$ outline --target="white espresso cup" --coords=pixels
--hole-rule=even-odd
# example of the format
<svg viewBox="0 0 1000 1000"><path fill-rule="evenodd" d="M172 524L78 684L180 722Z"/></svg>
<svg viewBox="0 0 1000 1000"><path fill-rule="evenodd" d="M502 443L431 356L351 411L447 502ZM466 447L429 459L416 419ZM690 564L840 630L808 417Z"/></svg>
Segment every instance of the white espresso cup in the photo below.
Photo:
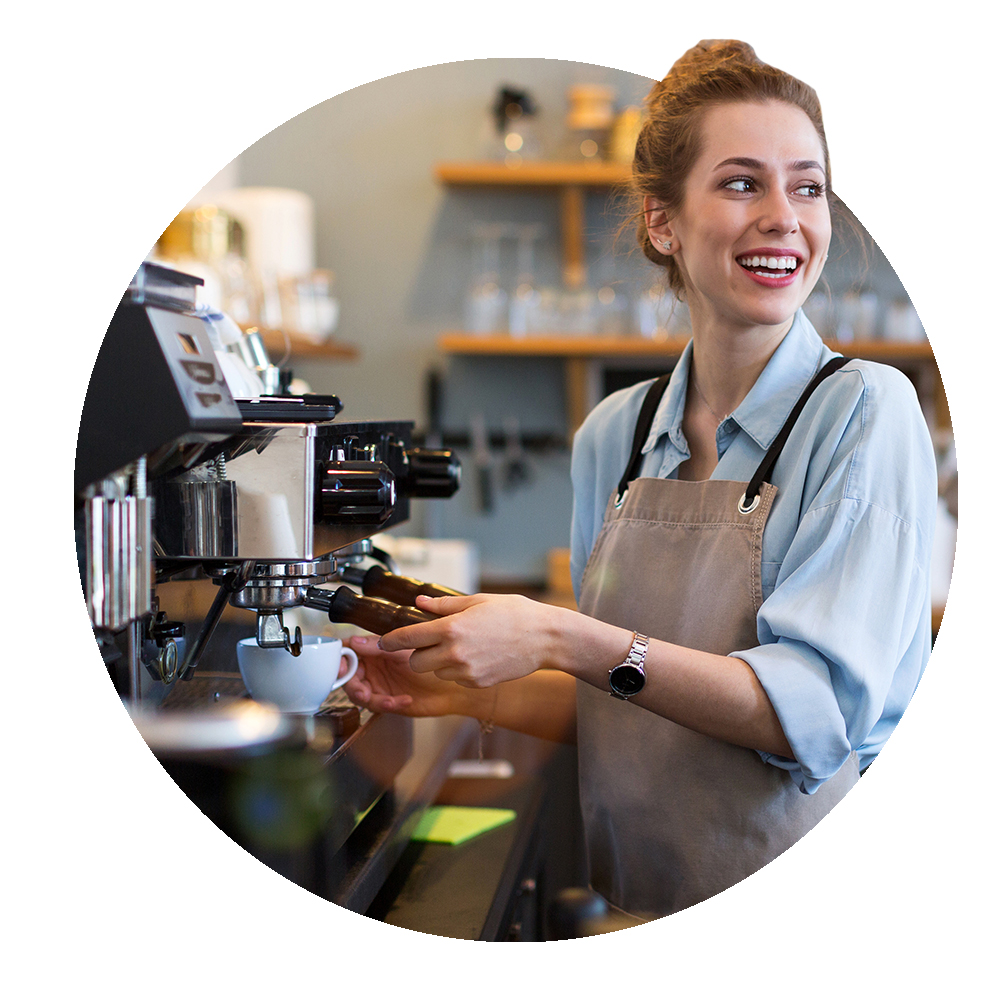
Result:
<svg viewBox="0 0 1000 1000"><path fill-rule="evenodd" d="M298 657L281 647L269 648L260 647L255 638L242 639L237 646L237 659L243 681L253 700L274 705L283 712L295 714L315 714L332 691L342 686L354 676L358 666L358 657L352 649L344 648L341 639L325 636L304 636ZM348 673L338 677L342 657L349 661Z"/></svg>

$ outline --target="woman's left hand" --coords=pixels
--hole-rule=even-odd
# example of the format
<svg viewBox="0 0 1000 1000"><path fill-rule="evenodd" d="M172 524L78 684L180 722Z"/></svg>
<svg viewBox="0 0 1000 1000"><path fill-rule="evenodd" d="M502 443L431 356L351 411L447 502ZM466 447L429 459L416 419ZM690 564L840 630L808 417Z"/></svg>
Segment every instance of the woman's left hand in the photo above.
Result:
<svg viewBox="0 0 1000 1000"><path fill-rule="evenodd" d="M453 681L466 687L483 688L525 676L546 665L547 654L555 634L559 609L518 595L497 595L477 594L468 596L417 599L420 609L442 616L438 620L403 627L386 634L380 639L380 647L387 651L413 649L409 665L416 672L432 672L440 679Z"/></svg>

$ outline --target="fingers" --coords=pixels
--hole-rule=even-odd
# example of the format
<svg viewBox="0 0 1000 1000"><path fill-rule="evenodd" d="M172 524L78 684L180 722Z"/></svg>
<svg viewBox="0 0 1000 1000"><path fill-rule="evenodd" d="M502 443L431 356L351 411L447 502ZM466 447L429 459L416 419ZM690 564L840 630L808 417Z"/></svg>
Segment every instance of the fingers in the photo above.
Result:
<svg viewBox="0 0 1000 1000"><path fill-rule="evenodd" d="M373 693L364 706L374 713L402 713L413 704L413 698L409 695L388 695Z"/></svg>
<svg viewBox="0 0 1000 1000"><path fill-rule="evenodd" d="M362 706L367 705L371 695L371 685L366 681L365 670L360 664L354 677L345 684L343 688L349 699L356 704Z"/></svg>
<svg viewBox="0 0 1000 1000"><path fill-rule="evenodd" d="M378 640L378 648L386 652L396 652L404 650L415 650L439 644L446 638L451 625L445 625L442 621L436 620L402 627L387 633ZM444 598L443 600L458 600L451 598Z"/></svg>
<svg viewBox="0 0 1000 1000"><path fill-rule="evenodd" d="M366 676L364 667L359 665L358 670L353 678L344 685L344 690L350 700L356 705L376 713L403 712L412 706L413 702L412 696L404 694L393 695L375 690Z"/></svg>
<svg viewBox="0 0 1000 1000"><path fill-rule="evenodd" d="M419 594L416 599L419 608L438 615L444 616L457 613L484 601L484 595L471 595L453 596L434 598Z"/></svg>
<svg viewBox="0 0 1000 1000"><path fill-rule="evenodd" d="M366 658L379 657L402 664L406 662L408 657L408 652L413 646L395 644L391 650L382 648L380 637L369 635L356 635L344 640L358 655L362 659ZM393 656L387 656L390 652Z"/></svg>
<svg viewBox="0 0 1000 1000"><path fill-rule="evenodd" d="M454 669L455 665L449 662L442 664L442 651L436 647L413 651L410 656L409 666L415 673L425 675L433 673L437 674L440 669ZM449 680L454 678L448 677L443 679Z"/></svg>
<svg viewBox="0 0 1000 1000"><path fill-rule="evenodd" d="M475 595L434 598L418 595L417 600L420 609L441 616L438 620L406 626L385 634L378 641L379 648L385 651L397 651L405 649L420 649L439 644L452 636L452 624L448 619L477 605L485 603L490 599L489 595L477 594Z"/></svg>

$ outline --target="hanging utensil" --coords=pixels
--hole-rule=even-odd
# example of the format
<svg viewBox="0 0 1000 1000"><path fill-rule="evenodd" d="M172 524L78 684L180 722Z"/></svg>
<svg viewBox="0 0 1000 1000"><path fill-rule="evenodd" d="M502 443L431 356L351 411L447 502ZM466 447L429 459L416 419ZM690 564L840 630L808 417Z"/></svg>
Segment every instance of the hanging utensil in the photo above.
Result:
<svg viewBox="0 0 1000 1000"><path fill-rule="evenodd" d="M487 514L492 512L494 503L493 480L493 461L489 448L489 444L484 415L476 414L471 418L470 433L473 450L473 464L476 470L476 476L479 489L479 508L482 513Z"/></svg>
<svg viewBox="0 0 1000 1000"><path fill-rule="evenodd" d="M528 463L522 444L519 422L516 417L509 417L504 420L505 447L503 458L503 481L506 488L513 489L530 481L531 477L531 469Z"/></svg>

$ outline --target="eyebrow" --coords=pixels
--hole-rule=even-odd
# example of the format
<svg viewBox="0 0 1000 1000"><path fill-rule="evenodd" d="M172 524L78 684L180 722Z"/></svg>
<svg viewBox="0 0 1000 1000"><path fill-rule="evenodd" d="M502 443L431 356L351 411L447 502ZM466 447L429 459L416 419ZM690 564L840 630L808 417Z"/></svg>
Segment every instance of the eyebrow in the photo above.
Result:
<svg viewBox="0 0 1000 1000"><path fill-rule="evenodd" d="M732 157L720 162L717 166L716 169L729 165L741 166L750 169L764 170L766 165L761 161L747 157ZM822 165L816 161L812 160L799 160L791 164L792 170L800 170L817 169L824 173Z"/></svg>

